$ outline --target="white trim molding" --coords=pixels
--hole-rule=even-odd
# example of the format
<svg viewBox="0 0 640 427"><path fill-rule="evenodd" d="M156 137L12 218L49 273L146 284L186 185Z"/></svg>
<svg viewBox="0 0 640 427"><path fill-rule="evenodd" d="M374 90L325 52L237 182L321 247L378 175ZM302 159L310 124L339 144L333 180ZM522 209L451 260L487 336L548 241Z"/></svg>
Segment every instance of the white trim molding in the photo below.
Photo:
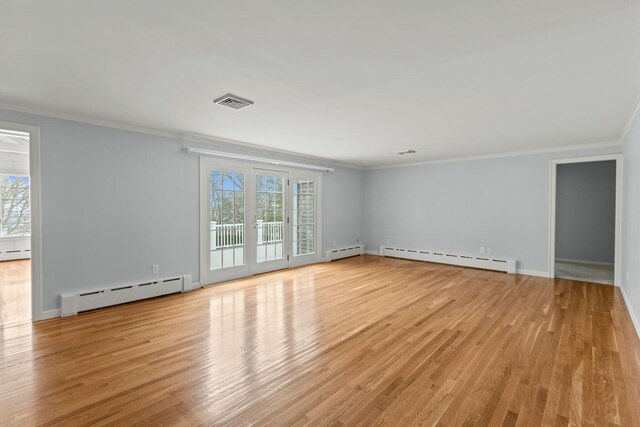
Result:
<svg viewBox="0 0 640 427"><path fill-rule="evenodd" d="M545 271L541 271L524 269L517 269L517 274L521 275L525 275L538 277L549 278L549 273Z"/></svg>
<svg viewBox="0 0 640 427"><path fill-rule="evenodd" d="M364 167L341 162L332 159L281 149L273 148L217 136L212 136L190 132L182 131L175 131L157 128L153 128L121 122L98 119L85 116L80 114L64 113L53 111L49 109L36 108L4 104L0 104L0 109L22 113L92 125L156 136L176 139L189 142L205 144L211 146L211 144L228 146L230 148L236 148L241 147L250 150L280 154L293 157L304 158L314 161L330 164L334 166L360 170L366 170Z"/></svg>
<svg viewBox="0 0 640 427"><path fill-rule="evenodd" d="M556 258L555 261L565 262L578 264L591 265L593 265L614 266L614 263L606 262L591 261L583 260L572 259L560 258Z"/></svg>
<svg viewBox="0 0 640 427"><path fill-rule="evenodd" d="M550 161L549 200L548 270L550 279L555 277L555 238L556 232L555 228L556 214L557 167L560 164L569 164L616 160L616 168L615 233L614 278L614 284L619 287L621 283L622 241L622 208L623 186L623 154L608 154L602 155L563 158L553 159Z"/></svg>
<svg viewBox="0 0 640 427"><path fill-rule="evenodd" d="M620 142L624 144L624 143L631 128L635 118L640 112L640 95L638 95L635 102L633 107L628 117L624 128L622 133L620 137Z"/></svg>
<svg viewBox="0 0 640 427"><path fill-rule="evenodd" d="M640 317L634 312L631 304L627 296L623 286L620 286L619 288L628 312L630 316L638 337L640 337Z"/></svg>
<svg viewBox="0 0 640 427"><path fill-rule="evenodd" d="M505 152L483 155L464 157L447 158L435 160L399 164L383 165L365 168L367 170L376 170L412 167L425 165L447 163L470 161L484 160L500 158L516 157L541 154L564 152L568 153L583 150L606 148L622 147L623 143L619 140L569 146L563 146L551 148L516 151Z"/></svg>
<svg viewBox="0 0 640 427"><path fill-rule="evenodd" d="M213 157L229 158L231 159L252 162L267 163L272 165L276 165L307 169L317 170L327 172L333 172L336 170L330 167L307 164L261 157L241 154L204 149L193 147L189 147L185 149L185 153L189 153Z"/></svg>

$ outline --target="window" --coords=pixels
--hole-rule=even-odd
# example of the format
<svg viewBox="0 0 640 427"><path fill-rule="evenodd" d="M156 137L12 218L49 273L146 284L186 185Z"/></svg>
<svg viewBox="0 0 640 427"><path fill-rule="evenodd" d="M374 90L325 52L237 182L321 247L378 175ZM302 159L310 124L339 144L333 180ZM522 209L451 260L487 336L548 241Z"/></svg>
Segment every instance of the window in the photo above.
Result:
<svg viewBox="0 0 640 427"><path fill-rule="evenodd" d="M0 200L2 208L0 222L1 222L0 237L23 236L30 236L30 185L28 176L14 175L0 175Z"/></svg>
<svg viewBox="0 0 640 427"><path fill-rule="evenodd" d="M316 239L315 232L316 218L315 214L316 196L316 181L308 179L293 179L293 256L299 256L313 254L315 253L315 243Z"/></svg>

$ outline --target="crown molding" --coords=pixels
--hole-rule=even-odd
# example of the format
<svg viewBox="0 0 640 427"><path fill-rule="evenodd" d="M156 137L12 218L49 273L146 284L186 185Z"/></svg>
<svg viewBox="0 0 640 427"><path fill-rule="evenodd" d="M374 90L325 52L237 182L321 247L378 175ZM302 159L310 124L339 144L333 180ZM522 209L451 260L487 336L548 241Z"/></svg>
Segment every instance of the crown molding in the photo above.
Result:
<svg viewBox="0 0 640 427"><path fill-rule="evenodd" d="M383 165L367 168L367 170L376 170L400 168L412 167L424 165L447 163L470 161L523 156L560 152L567 152L591 149L603 148L622 147L622 142L617 140L597 143L563 146L544 149L529 150L515 151L483 155L442 159L401 164L389 165Z"/></svg>
<svg viewBox="0 0 640 427"><path fill-rule="evenodd" d="M52 110L7 104L0 101L0 109L58 119L127 131L168 138L176 139L181 141L208 144L222 144L231 149L234 147L241 147L250 150L255 150L273 155L277 154L307 159L324 164L335 166L361 170L366 169L361 166L354 165L327 158L267 147L226 138L201 134L140 126L127 123L98 119L73 113L65 113Z"/></svg>
<svg viewBox="0 0 640 427"><path fill-rule="evenodd" d="M622 133L620 139L620 143L624 143L626 139L631 128L635 118L640 112L640 94L639 94L629 115Z"/></svg>
<svg viewBox="0 0 640 427"><path fill-rule="evenodd" d="M334 159L327 158L267 147L226 138L180 131L152 128L125 123L98 119L73 113L66 113L52 110L7 104L0 101L0 109L87 124L156 136L170 138L186 142L191 142L209 145L221 144L230 149L241 147L248 150L255 150L268 155L283 155L306 159L328 165L358 170L377 170L412 167L424 165L523 156L559 152L565 152L589 149L621 147L635 117L640 111L640 96L639 96L628 119L622 135L619 140L596 143L563 146L544 149L513 151L475 156L457 157L400 164L386 164L368 167L341 162Z"/></svg>

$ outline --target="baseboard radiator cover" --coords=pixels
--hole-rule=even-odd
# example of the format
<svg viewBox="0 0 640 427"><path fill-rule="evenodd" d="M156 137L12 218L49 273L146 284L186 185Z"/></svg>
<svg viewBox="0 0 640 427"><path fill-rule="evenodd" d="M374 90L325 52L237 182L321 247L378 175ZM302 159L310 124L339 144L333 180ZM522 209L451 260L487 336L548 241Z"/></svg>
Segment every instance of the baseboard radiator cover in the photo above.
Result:
<svg viewBox="0 0 640 427"><path fill-rule="evenodd" d="M503 271L512 274L516 274L516 260L510 260L454 254L446 252L437 252L380 246L380 256L385 256L430 262L477 268L490 270Z"/></svg>
<svg viewBox="0 0 640 427"><path fill-rule="evenodd" d="M177 276L161 279L139 282L140 283L121 285L88 291L61 294L61 317L74 315L80 312L159 296L182 292L191 291L191 274L182 276Z"/></svg>
<svg viewBox="0 0 640 427"><path fill-rule="evenodd" d="M0 261L27 259L31 258L31 241L29 236L18 236L20 237L3 238L0 242Z"/></svg>
<svg viewBox="0 0 640 427"><path fill-rule="evenodd" d="M327 255L326 258L330 261L354 256L363 255L364 253L364 245L360 244L356 245L342 248L338 248L327 251Z"/></svg>

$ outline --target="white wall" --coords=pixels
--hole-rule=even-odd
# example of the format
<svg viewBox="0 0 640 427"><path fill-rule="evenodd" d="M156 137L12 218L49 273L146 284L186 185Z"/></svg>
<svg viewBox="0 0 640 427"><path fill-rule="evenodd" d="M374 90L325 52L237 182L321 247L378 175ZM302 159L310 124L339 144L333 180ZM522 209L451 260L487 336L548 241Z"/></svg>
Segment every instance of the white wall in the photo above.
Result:
<svg viewBox="0 0 640 427"><path fill-rule="evenodd" d="M556 188L556 242L555 255L556 259L564 259L599 262L613 264L615 253L615 219L616 191L616 160L592 162L561 164L557 165Z"/></svg>
<svg viewBox="0 0 640 427"><path fill-rule="evenodd" d="M323 175L323 245L325 251L337 247L343 247L357 242L364 243L364 199L365 173L361 170L342 168L337 168L335 172Z"/></svg>
<svg viewBox="0 0 640 427"><path fill-rule="evenodd" d="M623 214L622 271L622 285L629 309L635 322L636 328L640 334L640 115L636 115L624 143Z"/></svg>
<svg viewBox="0 0 640 427"><path fill-rule="evenodd" d="M392 244L402 247L477 255L481 246L492 248L492 256L500 258L517 259L519 269L546 274L548 270L549 198L550 159L620 152L622 148L615 147L607 149L538 154L428 164L410 167L367 171L365 189L365 233L367 250L378 250L389 238Z"/></svg>
<svg viewBox="0 0 640 427"><path fill-rule="evenodd" d="M195 282L199 281L198 157L181 152L185 143L178 139L162 137L5 110L0 110L0 121L40 126L42 177L43 310L58 309L60 293L150 278L152 264L159 264L161 277L191 273ZM335 241L340 245L353 243L363 236L363 171L338 168L334 174L325 174L324 181L323 237L326 250ZM310 162L309 160L221 143L214 145L187 143L191 146L204 146L262 156L274 156L286 160Z"/></svg>

